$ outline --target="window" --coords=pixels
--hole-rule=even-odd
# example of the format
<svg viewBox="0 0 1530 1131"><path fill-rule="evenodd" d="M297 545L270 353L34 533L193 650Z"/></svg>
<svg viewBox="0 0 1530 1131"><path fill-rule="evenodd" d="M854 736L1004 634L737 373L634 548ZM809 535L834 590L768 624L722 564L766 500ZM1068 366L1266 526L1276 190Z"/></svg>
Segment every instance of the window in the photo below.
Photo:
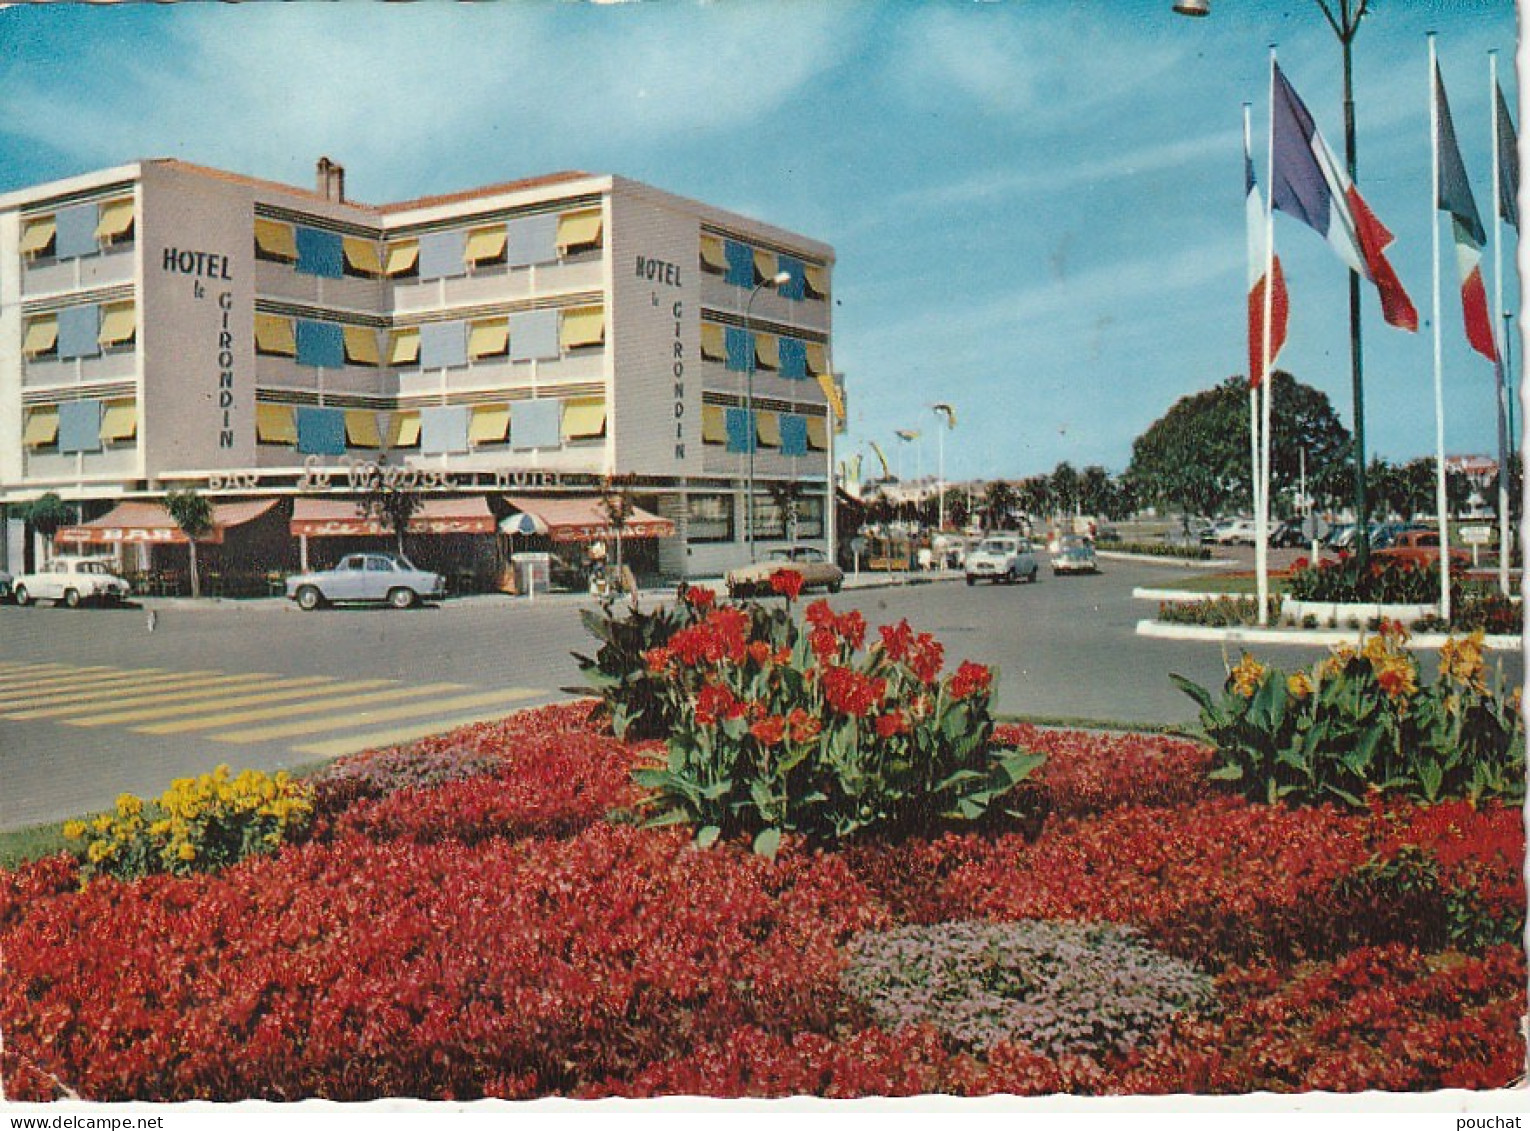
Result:
<svg viewBox="0 0 1530 1131"><path fill-rule="evenodd" d="M57 405L34 408L27 412L23 438L24 446L35 451L56 447L59 428L59 411Z"/></svg>
<svg viewBox="0 0 1530 1131"><path fill-rule="evenodd" d="M347 445L352 448L373 449L381 448L382 442L377 420L377 414L369 410L347 409L344 414Z"/></svg>
<svg viewBox="0 0 1530 1131"><path fill-rule="evenodd" d="M100 308L92 303L60 309L57 314L58 323L57 354L60 359L96 357L101 353L100 333L101 329Z"/></svg>
<svg viewBox="0 0 1530 1131"><path fill-rule="evenodd" d="M385 256L385 274L390 278L418 277L420 248L418 240L408 239L387 244Z"/></svg>
<svg viewBox="0 0 1530 1131"><path fill-rule="evenodd" d="M371 241L352 236L347 236L342 238L342 249L344 264L344 274L348 276L375 279L382 275L383 267L378 245Z"/></svg>
<svg viewBox="0 0 1530 1131"><path fill-rule="evenodd" d="M418 273L420 280L427 280L463 276L466 272L466 249L467 235L463 229L428 233L419 238Z"/></svg>
<svg viewBox="0 0 1530 1131"><path fill-rule="evenodd" d="M691 543L708 543L731 542L735 540L735 499L729 494L690 495L687 500L687 541Z"/></svg>
<svg viewBox="0 0 1530 1131"><path fill-rule="evenodd" d="M377 333L371 328L355 326L344 326L343 331L345 363L351 365L373 367L378 367L381 363Z"/></svg>
<svg viewBox="0 0 1530 1131"><path fill-rule="evenodd" d="M787 534L785 510L772 497L764 495L756 495L754 501L754 532L756 540L785 538Z"/></svg>
<svg viewBox="0 0 1530 1131"><path fill-rule="evenodd" d="M802 456L807 454L807 418L799 414L784 413L779 416L779 430L780 448L783 455L794 456Z"/></svg>
<svg viewBox="0 0 1530 1131"><path fill-rule="evenodd" d="M29 360L57 356L58 320L55 314L36 315L27 320L23 341L23 352Z"/></svg>
<svg viewBox="0 0 1530 1131"><path fill-rule="evenodd" d="M724 241L719 237L703 233L700 238L700 268L704 273L716 275L727 275L729 268L729 260L725 250Z"/></svg>
<svg viewBox="0 0 1530 1131"><path fill-rule="evenodd" d="M565 442L603 439L606 433L607 421L606 403L603 397L572 398L565 402L563 411L562 432Z"/></svg>
<svg viewBox="0 0 1530 1131"><path fill-rule="evenodd" d="M466 323L458 321L427 323L419 327L419 353L420 365L422 369L455 368L466 366L468 361Z"/></svg>
<svg viewBox="0 0 1530 1131"><path fill-rule="evenodd" d="M391 366L408 368L418 366L421 346L420 332L417 327L393 331L389 346L389 362Z"/></svg>
<svg viewBox="0 0 1530 1131"><path fill-rule="evenodd" d="M803 261L795 257L782 254L777 256L777 270L789 274L789 281L778 287L778 293L783 297L793 301L802 301L805 297L805 265Z"/></svg>
<svg viewBox="0 0 1530 1131"><path fill-rule="evenodd" d="M254 223L255 257L259 260L289 264L295 263L299 257L293 225L257 216Z"/></svg>
<svg viewBox="0 0 1530 1131"><path fill-rule="evenodd" d="M298 437L295 409L292 405L261 403L256 403L256 418L257 440L261 445L296 446Z"/></svg>
<svg viewBox="0 0 1530 1131"><path fill-rule="evenodd" d="M534 399L515 403L513 409L511 427L511 445L516 450L530 450L542 448L558 448L562 442L562 402L554 399Z"/></svg>
<svg viewBox="0 0 1530 1131"><path fill-rule="evenodd" d="M103 415L100 433L102 441L107 444L126 443L136 440L138 423L138 417L136 401L131 399L107 401Z"/></svg>
<svg viewBox="0 0 1530 1131"><path fill-rule="evenodd" d="M753 450L756 442L757 430L751 419L754 415L750 410L740 407L729 407L725 410L725 422L727 450L733 453L747 453Z"/></svg>
<svg viewBox="0 0 1530 1131"><path fill-rule="evenodd" d="M475 270L505 265L507 261L507 232L504 224L470 230L467 236L465 248L465 259Z"/></svg>
<svg viewBox="0 0 1530 1131"><path fill-rule="evenodd" d="M62 402L58 407L58 428L57 445L60 453L95 453L101 450L102 401L92 399Z"/></svg>
<svg viewBox="0 0 1530 1131"><path fill-rule="evenodd" d="M726 281L732 285L751 288L754 284L754 257L752 249L748 245L732 240L724 240L723 245L727 265L726 274Z"/></svg>
<svg viewBox="0 0 1530 1131"><path fill-rule="evenodd" d="M299 320L296 325L296 361L299 366L338 369L344 366L346 358L346 341L343 327L335 323Z"/></svg>
<svg viewBox="0 0 1530 1131"><path fill-rule="evenodd" d="M758 444L762 448L776 449L781 447L782 442L779 413L771 411L756 412Z"/></svg>
<svg viewBox="0 0 1530 1131"><path fill-rule="evenodd" d="M79 258L99 253L100 247L95 233L98 221L98 210L96 204L80 204L61 209L55 214L56 233L54 254L57 259Z"/></svg>
<svg viewBox="0 0 1530 1131"><path fill-rule="evenodd" d="M754 249L753 254L753 278L751 286L761 284L772 278L777 273L776 262L776 254L766 249Z"/></svg>
<svg viewBox="0 0 1530 1131"><path fill-rule="evenodd" d="M563 350L568 351L582 348L603 346L605 339L605 316L603 307L571 308L563 311L561 320L560 343Z"/></svg>
<svg viewBox="0 0 1530 1131"><path fill-rule="evenodd" d="M297 442L298 452L306 454L345 455L347 437L346 414L342 409L298 407L296 411L297 421Z"/></svg>
<svg viewBox="0 0 1530 1131"><path fill-rule="evenodd" d="M823 416L809 416L806 425L808 446L811 450L820 451L826 451L828 447L828 418Z"/></svg>
<svg viewBox="0 0 1530 1131"><path fill-rule="evenodd" d="M470 414L469 407L464 405L449 406L432 406L421 410L421 452L427 454L466 453L469 449L468 434Z"/></svg>
<svg viewBox="0 0 1530 1131"><path fill-rule="evenodd" d="M704 444L720 446L728 444L728 437L725 410L723 406L718 405L704 404L702 408L702 438Z"/></svg>
<svg viewBox="0 0 1530 1131"><path fill-rule="evenodd" d="M552 212L519 217L510 220L507 225L508 235L507 260L509 266L514 268L554 262L558 259L557 237L560 217Z"/></svg>
<svg viewBox="0 0 1530 1131"><path fill-rule="evenodd" d="M597 250L602 247L603 222L601 209L595 208L565 213L558 217L556 240L559 256L566 257Z"/></svg>
<svg viewBox="0 0 1530 1131"><path fill-rule="evenodd" d="M468 333L467 355L470 362L487 358L506 358L509 354L509 325L507 317L470 322Z"/></svg>
<svg viewBox="0 0 1530 1131"><path fill-rule="evenodd" d="M130 196L102 202L99 206L95 237L105 246L118 246L132 242L135 235L134 199Z"/></svg>
<svg viewBox="0 0 1530 1131"><path fill-rule="evenodd" d="M289 318L272 314L257 312L255 316L255 345L257 355L272 356L295 357L297 349L293 321Z"/></svg>
<svg viewBox="0 0 1530 1131"><path fill-rule="evenodd" d="M751 367L756 354L756 348L751 333L740 328L728 326L725 331L726 352L727 356L726 365L727 369L739 372L747 372Z"/></svg>
<svg viewBox="0 0 1530 1131"><path fill-rule="evenodd" d="M796 499L797 527L795 537L802 538L819 538L824 536L824 497L816 495L810 495Z"/></svg>
<svg viewBox="0 0 1530 1131"><path fill-rule="evenodd" d="M52 258L55 254L57 229L54 215L49 215L26 218L23 223L19 250L25 259L32 260Z"/></svg>
<svg viewBox="0 0 1530 1131"><path fill-rule="evenodd" d="M473 406L467 439L473 445L502 444L507 441L511 416L510 406L502 404Z"/></svg>
<svg viewBox="0 0 1530 1131"><path fill-rule="evenodd" d="M294 231L297 254L296 269L298 273L325 278L342 278L345 272L345 262L343 248L343 238L338 233L300 226Z"/></svg>
<svg viewBox="0 0 1530 1131"><path fill-rule="evenodd" d="M133 301L105 305L102 309L102 316L99 334L99 343L104 350L130 349L135 343L137 326L136 309Z"/></svg>
<svg viewBox="0 0 1530 1131"><path fill-rule="evenodd" d="M778 366L781 377L793 380L806 380L808 375L806 342L800 339L784 336L778 340Z"/></svg>
<svg viewBox="0 0 1530 1131"><path fill-rule="evenodd" d="M759 333L755 337L755 364L758 369L770 371L777 371L780 367L779 340L774 334Z"/></svg>
<svg viewBox="0 0 1530 1131"><path fill-rule="evenodd" d="M829 292L828 285L828 273L826 267L807 264L804 268L804 294L807 299L822 301L826 300Z"/></svg>
<svg viewBox="0 0 1530 1131"><path fill-rule="evenodd" d="M559 313L555 310L534 310L510 314L510 356L512 361L539 360L557 360L561 357Z"/></svg>
<svg viewBox="0 0 1530 1131"><path fill-rule="evenodd" d="M716 323L704 322L701 325L701 354L703 360L718 361L726 361L728 356L727 351L725 327Z"/></svg>
<svg viewBox="0 0 1530 1131"><path fill-rule="evenodd" d="M401 449L418 448L420 444L421 425L420 414L416 411L395 412L390 422L390 430L388 448L393 449Z"/></svg>
<svg viewBox="0 0 1530 1131"><path fill-rule="evenodd" d="M807 341L804 345L804 360L807 374L814 377L826 376L829 371L826 356L825 344Z"/></svg>

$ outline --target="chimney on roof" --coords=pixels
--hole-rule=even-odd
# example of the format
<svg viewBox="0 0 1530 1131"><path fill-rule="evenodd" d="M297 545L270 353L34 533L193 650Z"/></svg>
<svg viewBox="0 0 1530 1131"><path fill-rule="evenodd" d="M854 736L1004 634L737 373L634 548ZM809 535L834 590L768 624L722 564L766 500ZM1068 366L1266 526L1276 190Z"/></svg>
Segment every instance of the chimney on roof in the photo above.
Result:
<svg viewBox="0 0 1530 1131"><path fill-rule="evenodd" d="M320 156L316 166L317 192L327 200L343 204L345 199L344 182L345 174L344 167L325 156Z"/></svg>

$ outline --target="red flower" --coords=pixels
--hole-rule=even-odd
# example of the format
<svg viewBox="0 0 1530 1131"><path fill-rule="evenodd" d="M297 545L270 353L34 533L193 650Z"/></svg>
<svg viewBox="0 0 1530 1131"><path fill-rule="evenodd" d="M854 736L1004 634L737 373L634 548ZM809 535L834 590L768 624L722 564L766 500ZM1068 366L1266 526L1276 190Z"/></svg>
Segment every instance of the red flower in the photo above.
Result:
<svg viewBox="0 0 1530 1131"><path fill-rule="evenodd" d="M686 586L682 592L683 600L694 609L698 611L704 611L709 608L715 603L716 595L714 591L706 587L692 586Z"/></svg>
<svg viewBox="0 0 1530 1131"><path fill-rule="evenodd" d="M765 746L772 746L780 744L783 739L786 728L786 720L780 716L771 715L763 718L753 724L750 728L750 733Z"/></svg>
<svg viewBox="0 0 1530 1131"><path fill-rule="evenodd" d="M826 600L820 598L807 606L804 614L807 621L815 627L822 628L831 628L836 620L835 615Z"/></svg>
<svg viewBox="0 0 1530 1131"><path fill-rule="evenodd" d="M792 742L801 745L815 740L821 732L822 725L818 719L800 707L793 709L788 717Z"/></svg>
<svg viewBox="0 0 1530 1131"><path fill-rule="evenodd" d="M958 700L965 699L972 695L989 690L992 682L992 672L987 666L964 660L951 680L949 688L952 698Z"/></svg>
<svg viewBox="0 0 1530 1131"><path fill-rule="evenodd" d="M1290 569L1294 571L1304 570L1310 565L1308 557L1302 556L1294 560L1291 564Z"/></svg>
<svg viewBox="0 0 1530 1131"><path fill-rule="evenodd" d="M768 641L756 640L749 643L747 647L747 653L757 666L764 668L772 662L773 655Z"/></svg>
<svg viewBox="0 0 1530 1131"><path fill-rule="evenodd" d="M909 723L901 710L895 709L887 713L879 716L875 720L876 731L879 737L885 739L907 732L909 728Z"/></svg>
<svg viewBox="0 0 1530 1131"><path fill-rule="evenodd" d="M799 571L787 569L779 569L771 574L770 579L771 590L775 593L785 596L788 601L795 600L800 594L803 586L804 578Z"/></svg>
<svg viewBox="0 0 1530 1131"><path fill-rule="evenodd" d="M916 639L909 658L909 664L918 679L926 686L932 685L938 678L943 664L944 646L928 633L921 633Z"/></svg>
<svg viewBox="0 0 1530 1131"><path fill-rule="evenodd" d="M823 678L826 703L840 714L857 717L865 717L886 695L886 680L878 678L874 679L848 668L831 666L825 670Z"/></svg>
<svg viewBox="0 0 1530 1131"><path fill-rule="evenodd" d="M907 658L914 639L914 633L907 620L903 619L895 626L880 626L878 630L882 640L882 649L887 658L896 662L901 662Z"/></svg>
<svg viewBox="0 0 1530 1131"><path fill-rule="evenodd" d="M645 651L643 655L650 673L658 674L665 670L671 658L672 653L667 647L660 646Z"/></svg>
<svg viewBox="0 0 1530 1131"><path fill-rule="evenodd" d="M695 707L695 715L697 722L703 725L713 725L720 719L734 719L742 717L746 709L744 704L736 698L730 689L719 684L708 684L701 689L697 696Z"/></svg>
<svg viewBox="0 0 1530 1131"><path fill-rule="evenodd" d="M820 662L827 663L837 656L839 648L839 639L831 627L814 628L809 635L809 641L812 650Z"/></svg>

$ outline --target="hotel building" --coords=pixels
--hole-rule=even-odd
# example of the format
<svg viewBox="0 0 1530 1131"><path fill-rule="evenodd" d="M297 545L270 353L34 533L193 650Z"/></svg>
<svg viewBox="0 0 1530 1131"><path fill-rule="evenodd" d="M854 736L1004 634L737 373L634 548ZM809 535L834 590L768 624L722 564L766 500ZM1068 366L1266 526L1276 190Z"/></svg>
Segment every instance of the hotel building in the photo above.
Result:
<svg viewBox="0 0 1530 1131"><path fill-rule="evenodd" d="M569 172L378 207L346 200L343 169L323 159L312 191L170 160L150 160L0 195L0 504L21 504L50 492L80 505L80 523L58 533L59 545L121 546L126 567L144 567L150 546L184 539L151 517L168 490L192 487L218 505L217 541L243 523L278 524L284 560L247 566L326 564L338 539L379 535L353 504L381 476L420 492L428 503L411 531L492 537L508 519L559 542L599 537L601 490L615 476L637 508L630 551L641 571L670 578L716 574L749 558L746 485L755 484L755 551L790 540L832 548L831 444L842 393L832 373L830 246L617 176ZM0 564L21 570L23 537L13 512L0 545Z"/></svg>

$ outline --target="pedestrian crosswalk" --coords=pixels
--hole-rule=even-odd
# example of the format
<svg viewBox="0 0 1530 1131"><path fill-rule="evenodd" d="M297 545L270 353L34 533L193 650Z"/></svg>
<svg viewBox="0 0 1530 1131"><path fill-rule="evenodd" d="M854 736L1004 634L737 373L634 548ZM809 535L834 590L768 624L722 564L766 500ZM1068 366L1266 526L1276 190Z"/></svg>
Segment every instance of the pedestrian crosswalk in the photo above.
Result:
<svg viewBox="0 0 1530 1131"><path fill-rule="evenodd" d="M148 742L171 736L190 736L232 746L278 743L297 753L325 758L396 744L499 717L530 700L550 698L547 690L523 687L495 689L455 682L414 683L393 679L343 679L332 676L281 676L269 673L232 673L210 670L176 671L155 667L134 668L0 660L0 727L9 722L42 721L69 727L115 729Z"/></svg>

